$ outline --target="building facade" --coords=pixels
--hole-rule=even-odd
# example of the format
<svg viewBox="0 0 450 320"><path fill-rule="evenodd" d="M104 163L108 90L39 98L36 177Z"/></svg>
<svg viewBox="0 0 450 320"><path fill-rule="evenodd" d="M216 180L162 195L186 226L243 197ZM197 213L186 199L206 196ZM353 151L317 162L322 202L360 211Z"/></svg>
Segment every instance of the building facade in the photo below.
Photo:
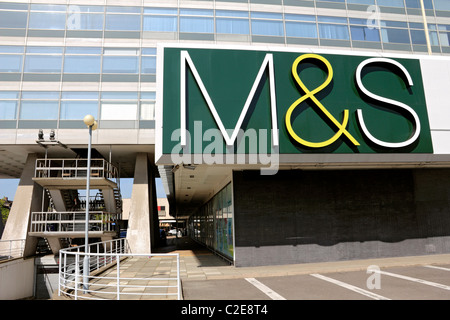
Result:
<svg viewBox="0 0 450 320"><path fill-rule="evenodd" d="M450 252L450 163L448 94L450 59L450 3L445 0L227 0L115 1L111 0L0 1L0 177L21 179L13 208L2 239L29 237L30 211L43 211L47 186L39 183L34 174L37 159L83 157L89 134L82 120L89 113L99 122L91 140L97 156L117 166L119 178L134 178L127 236L137 251L149 252L157 241L159 224L153 178L161 176L170 205L171 216L188 220L189 235L239 266L308 262ZM47 141L50 133L61 143L43 147L35 141L41 129ZM27 224L18 232L17 224Z"/></svg>

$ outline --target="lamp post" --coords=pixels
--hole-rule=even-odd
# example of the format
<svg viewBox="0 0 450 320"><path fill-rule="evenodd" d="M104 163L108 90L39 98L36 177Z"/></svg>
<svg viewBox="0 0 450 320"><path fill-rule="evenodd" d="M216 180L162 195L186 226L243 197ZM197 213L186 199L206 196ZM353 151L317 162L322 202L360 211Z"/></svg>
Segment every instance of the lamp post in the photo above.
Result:
<svg viewBox="0 0 450 320"><path fill-rule="evenodd" d="M89 129L88 155L87 164L86 192L86 204L85 227L85 256L83 262L83 288L85 291L88 290L89 274L89 256L88 258L89 248L88 244L89 242L89 198L90 188L91 154L92 133L97 127L97 123L92 115L86 115L83 120Z"/></svg>

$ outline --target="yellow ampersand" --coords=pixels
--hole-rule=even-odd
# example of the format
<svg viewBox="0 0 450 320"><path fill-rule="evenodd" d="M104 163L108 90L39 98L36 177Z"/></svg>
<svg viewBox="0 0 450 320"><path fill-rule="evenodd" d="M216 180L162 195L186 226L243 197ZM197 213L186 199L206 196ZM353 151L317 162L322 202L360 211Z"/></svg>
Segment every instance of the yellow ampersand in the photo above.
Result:
<svg viewBox="0 0 450 320"><path fill-rule="evenodd" d="M331 81L333 77L333 70L328 60L321 56L316 54L305 54L298 57L294 62L292 66L292 75L301 88L306 94L294 102L289 108L286 114L285 121L286 127L290 135L299 143L305 146L313 148L318 148L327 146L333 143L344 133L352 143L358 147L359 143L346 129L349 118L349 112L346 108L344 111L343 120L342 124L337 121L333 116L319 101L314 95L319 92L327 86ZM293 129L291 123L292 113L296 107L308 98L312 100L319 108L332 122L338 129L334 136L327 140L322 142L313 142L307 141L299 137ZM305 59L316 59L322 61L327 68L328 74L327 78L323 84L310 92L300 79L297 70L298 64Z"/></svg>

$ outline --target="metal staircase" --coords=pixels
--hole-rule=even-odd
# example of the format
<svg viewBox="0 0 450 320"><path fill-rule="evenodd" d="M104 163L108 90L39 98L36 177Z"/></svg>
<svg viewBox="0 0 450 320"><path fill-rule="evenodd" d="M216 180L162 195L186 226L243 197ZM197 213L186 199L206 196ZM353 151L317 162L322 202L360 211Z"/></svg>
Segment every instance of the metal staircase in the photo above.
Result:
<svg viewBox="0 0 450 320"><path fill-rule="evenodd" d="M80 196L80 190L86 189L87 165L86 159L50 159L37 159L34 181L43 187L49 202L48 211L44 212L32 212L29 233L32 236L43 238L48 245L59 246L59 248L52 248L53 252L70 245L71 239L84 237L86 225L86 206L89 205L89 213L88 230L89 237L104 238L115 238L119 236L119 224L122 212L122 198L120 190L118 172L114 166L103 159L92 159L90 177L91 190L99 190L96 196Z"/></svg>

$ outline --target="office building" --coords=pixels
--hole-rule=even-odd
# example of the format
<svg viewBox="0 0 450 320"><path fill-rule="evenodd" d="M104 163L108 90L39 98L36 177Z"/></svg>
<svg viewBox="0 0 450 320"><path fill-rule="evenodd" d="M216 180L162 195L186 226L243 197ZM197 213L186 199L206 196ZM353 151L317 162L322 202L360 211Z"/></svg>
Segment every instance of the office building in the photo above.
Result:
<svg viewBox="0 0 450 320"><path fill-rule="evenodd" d="M186 222L189 235L238 266L265 265L445 253L450 252L450 130L448 109L450 77L450 4L447 0L192 0L140 1L101 0L35 0L0 3L0 175L4 178L21 178L3 239L27 238L26 252L33 253L37 239L47 237L48 212L69 212L75 198L89 204L79 191L85 186L86 154L89 132L82 120L87 113L93 115L99 124L92 137L93 158L98 159L92 188L99 191L95 209L113 214L107 218L119 225L121 209L120 178L134 178L126 236L134 252L148 252L158 245L159 227L154 178L161 177L169 203L171 215ZM104 239L116 236L113 229L102 229L91 236ZM63 244L60 235L51 239L56 252ZM58 217L58 226L68 219Z"/></svg>

